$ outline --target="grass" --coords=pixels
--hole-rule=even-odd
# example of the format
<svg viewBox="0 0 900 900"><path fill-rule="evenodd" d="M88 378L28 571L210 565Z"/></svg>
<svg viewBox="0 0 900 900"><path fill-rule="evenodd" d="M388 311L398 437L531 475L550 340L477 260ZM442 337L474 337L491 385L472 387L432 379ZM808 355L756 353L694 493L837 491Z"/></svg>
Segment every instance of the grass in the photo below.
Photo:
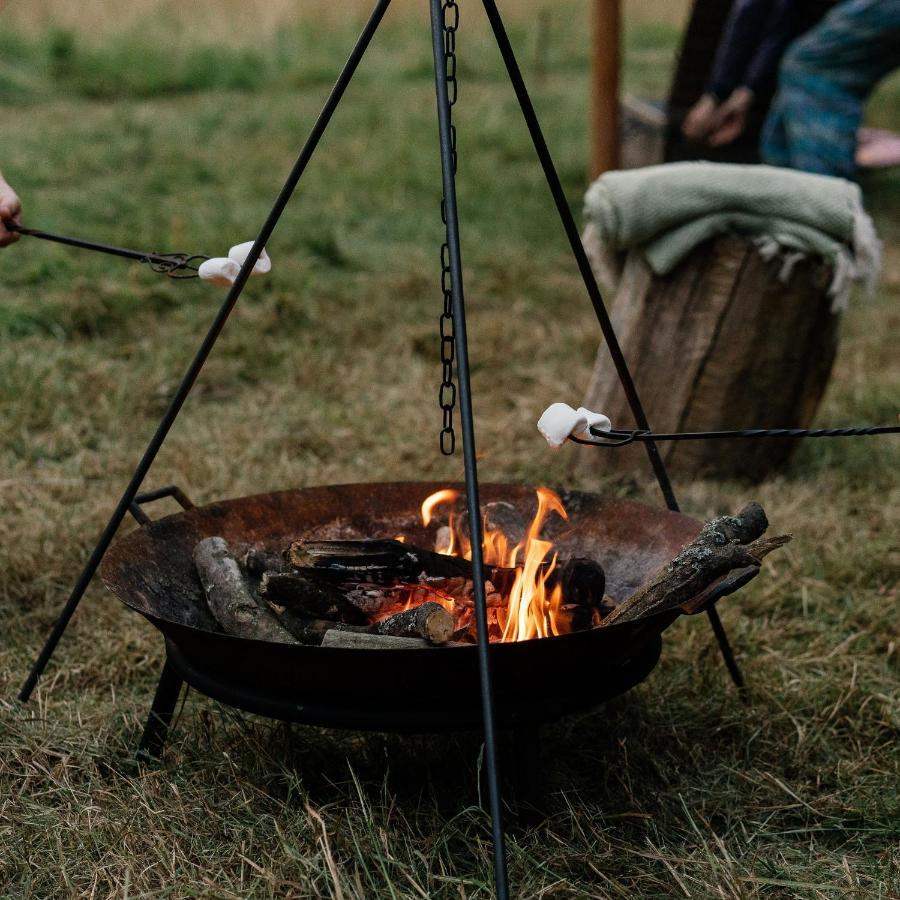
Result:
<svg viewBox="0 0 900 900"><path fill-rule="evenodd" d="M31 705L17 705L15 692L221 297L216 289L161 280L138 267L25 240L0 254L0 572L0 895L12 897L488 897L491 871L488 817L478 803L478 736L415 739L294 729L233 712L191 693L160 766L138 769L131 759L159 672L162 646L151 628L92 585ZM548 821L530 831L513 821L509 837L512 883L523 897L900 897L898 773L898 446L886 438L805 446L786 473L759 487L696 481L677 485L686 508L703 518L756 496L795 541L753 586L723 604L722 613L754 693L751 707L737 701L703 621L682 621L668 633L662 663L648 682L619 700L548 729L543 754L553 796ZM425 22L400 15L388 22L270 245L274 273L251 284L149 477L148 486L179 482L197 502L288 486L401 477L457 480L462 464L436 454L438 167ZM134 23L100 41L60 16L48 32L29 3L0 35L1 166L23 195L30 223L135 246L220 252L257 228L322 100L351 30L346 21L288 22L275 36L234 43L214 58L169 18L153 19L168 41L135 50ZM480 16L467 14L461 39L460 196L483 478L562 483L571 458L540 451L532 421L549 399L580 396L597 345L596 329ZM873 304L855 303L846 317L841 352L819 423L894 420L900 380L896 348L900 286L900 178L892 172L868 181L865 192L887 242L883 286ZM585 46L576 6L551 15L547 59L536 61L534 28L520 13L512 26L572 204L579 207L585 168ZM633 90L659 95L667 83L675 31L635 15L629 30L626 80ZM608 484L600 473L580 485L657 501L650 484ZM877 97L873 114L880 123L899 125L896 81Z"/></svg>

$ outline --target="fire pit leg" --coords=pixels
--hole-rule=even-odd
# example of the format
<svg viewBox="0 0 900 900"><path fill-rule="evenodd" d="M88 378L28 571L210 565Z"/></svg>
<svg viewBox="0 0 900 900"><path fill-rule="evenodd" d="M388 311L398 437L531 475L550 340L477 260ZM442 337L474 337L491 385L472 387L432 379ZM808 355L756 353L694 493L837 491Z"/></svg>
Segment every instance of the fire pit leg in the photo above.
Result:
<svg viewBox="0 0 900 900"><path fill-rule="evenodd" d="M508 733L510 751L508 755L511 759L512 793L519 823L525 827L534 827L545 821L547 810L547 797L545 772L541 764L541 726L536 723L520 723Z"/></svg>
<svg viewBox="0 0 900 900"><path fill-rule="evenodd" d="M139 759L158 759L161 755L174 714L175 708L184 682L167 656L162 670L150 712L139 746L137 755Z"/></svg>

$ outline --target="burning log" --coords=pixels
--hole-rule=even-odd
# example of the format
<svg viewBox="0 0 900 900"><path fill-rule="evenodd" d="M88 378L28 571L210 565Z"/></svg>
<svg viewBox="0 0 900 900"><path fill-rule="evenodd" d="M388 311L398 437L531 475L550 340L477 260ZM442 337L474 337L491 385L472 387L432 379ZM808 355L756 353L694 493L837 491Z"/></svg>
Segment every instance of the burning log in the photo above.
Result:
<svg viewBox="0 0 900 900"><path fill-rule="evenodd" d="M474 575L471 561L466 558L446 555L394 540L353 540L347 541L298 541L291 544L285 556L296 573L310 579L327 579L336 584L377 584L381 585L410 584L427 581L436 585L441 579L454 583L458 579L471 585ZM484 566L485 576L495 591L508 592L516 575L516 569L497 566Z"/></svg>
<svg viewBox="0 0 900 900"><path fill-rule="evenodd" d="M427 602L429 598L454 601L457 615L474 606L474 587L471 561L461 557L451 557L401 542L386 540L361 540L357 541L298 541L291 545L285 556L294 568L290 575L265 576L266 585L285 585L285 590L277 597L270 595L268 599L316 618L338 619L351 624L356 617L334 611L333 590L341 592L349 604L371 618L394 606ZM601 617L596 612L604 599L605 576L602 566L593 559L576 558L562 562L550 577L549 587L561 586L572 628L578 630L590 627ZM492 609L505 607L520 569L485 566L487 606ZM489 504L491 515L519 516L514 506L505 504ZM325 598L322 606L317 599L306 602L305 592L315 592L317 584Z"/></svg>
<svg viewBox="0 0 900 900"><path fill-rule="evenodd" d="M312 618L326 619L351 624L363 624L368 620L366 616L345 594L340 588L328 582L317 579L307 578L292 572L267 571L263 574L260 586L260 593L269 603L280 606L287 606Z"/></svg>
<svg viewBox="0 0 900 900"><path fill-rule="evenodd" d="M321 619L306 618L287 608L277 609L278 621L299 643L321 645L326 635L332 631L390 637L418 638L430 644L443 644L450 640L454 632L454 620L448 611L437 602L429 602L386 618L371 625L352 625Z"/></svg>
<svg viewBox="0 0 900 900"><path fill-rule="evenodd" d="M226 633L244 637L281 643L297 643L296 639L283 627L265 605L255 599L246 584L237 562L232 555L226 541L220 537L208 537L197 544L194 550L194 562L212 615Z"/></svg>
<svg viewBox="0 0 900 900"><path fill-rule="evenodd" d="M792 538L788 535L758 540L769 525L762 507L756 503L750 503L734 516L719 517L706 524L696 538L677 554L674 559L655 574L630 597L618 606L602 620L602 626L632 621L662 612L689 601L706 590L714 581L736 570L759 566L763 557L786 543Z"/></svg>
<svg viewBox="0 0 900 900"><path fill-rule="evenodd" d="M550 580L550 584L557 583L561 584L566 604L595 608L599 608L603 602L605 587L605 571L599 563L589 558L574 557L559 563Z"/></svg>
<svg viewBox="0 0 900 900"><path fill-rule="evenodd" d="M482 508L482 520L485 534L498 531L503 534L510 549L524 542L528 527L528 523L525 516L512 503L505 501L496 501L485 504ZM448 526L441 526L436 534L435 547L436 552L446 552L446 548L450 546L452 531ZM469 516L467 511L460 514L455 523L456 531L466 542L470 542Z"/></svg>

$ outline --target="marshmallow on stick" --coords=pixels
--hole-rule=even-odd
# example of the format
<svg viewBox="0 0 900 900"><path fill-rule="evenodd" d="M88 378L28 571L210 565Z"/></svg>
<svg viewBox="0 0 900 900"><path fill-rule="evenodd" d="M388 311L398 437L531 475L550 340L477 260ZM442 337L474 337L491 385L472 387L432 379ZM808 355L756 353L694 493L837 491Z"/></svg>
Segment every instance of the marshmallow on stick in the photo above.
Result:
<svg viewBox="0 0 900 900"><path fill-rule="evenodd" d="M198 274L200 278L222 286L231 286L235 281L253 246L253 240L232 246L227 257L219 257L210 259L203 262L198 269ZM264 248L251 272L251 276L266 274L272 269L272 262Z"/></svg>
<svg viewBox="0 0 900 900"><path fill-rule="evenodd" d="M559 402L551 405L544 411L537 424L538 429L552 448L559 448L572 436L591 441L597 440L588 429L595 427L608 432L611 428L611 423L608 417L581 407L576 410L567 404Z"/></svg>
<svg viewBox="0 0 900 900"><path fill-rule="evenodd" d="M590 428L596 428L607 432L611 430L611 422L609 418L603 414L591 411L583 407L579 407L577 413L584 416L587 421L587 426L582 432L575 432L575 436L587 440L596 440L595 436L590 432Z"/></svg>
<svg viewBox="0 0 900 900"><path fill-rule="evenodd" d="M234 261L240 266L245 262L255 241L249 241L231 247L228 254L229 258ZM251 275L257 275L266 274L272 269L272 263L264 247L259 257L252 270Z"/></svg>
<svg viewBox="0 0 900 900"><path fill-rule="evenodd" d="M222 286L229 286L233 284L240 270L240 265L231 258L212 258L204 261L199 267L198 274L200 278Z"/></svg>

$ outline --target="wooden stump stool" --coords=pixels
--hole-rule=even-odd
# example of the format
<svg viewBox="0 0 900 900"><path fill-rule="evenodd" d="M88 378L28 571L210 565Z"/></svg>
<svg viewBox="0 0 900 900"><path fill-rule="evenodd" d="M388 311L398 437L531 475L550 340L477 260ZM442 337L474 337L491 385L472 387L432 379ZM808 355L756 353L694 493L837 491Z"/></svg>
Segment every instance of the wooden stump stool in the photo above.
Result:
<svg viewBox="0 0 900 900"><path fill-rule="evenodd" d="M827 291L831 276L830 266L809 257L797 263L786 282L779 279L783 258L764 260L750 241L730 236L702 244L667 277L654 276L638 252L630 253L613 294L608 294L613 322L653 430L663 432L763 427L809 427L827 386L837 347L840 315L834 312ZM786 461L796 442L782 439L662 443L660 449L673 474L683 477L700 476L761 480ZM634 421L605 346L601 345L583 405L610 416L615 428L634 428ZM583 450L576 464L580 473L645 472L648 461L641 445L612 450ZM590 228L583 238L597 273L601 278L599 248Z"/></svg>

